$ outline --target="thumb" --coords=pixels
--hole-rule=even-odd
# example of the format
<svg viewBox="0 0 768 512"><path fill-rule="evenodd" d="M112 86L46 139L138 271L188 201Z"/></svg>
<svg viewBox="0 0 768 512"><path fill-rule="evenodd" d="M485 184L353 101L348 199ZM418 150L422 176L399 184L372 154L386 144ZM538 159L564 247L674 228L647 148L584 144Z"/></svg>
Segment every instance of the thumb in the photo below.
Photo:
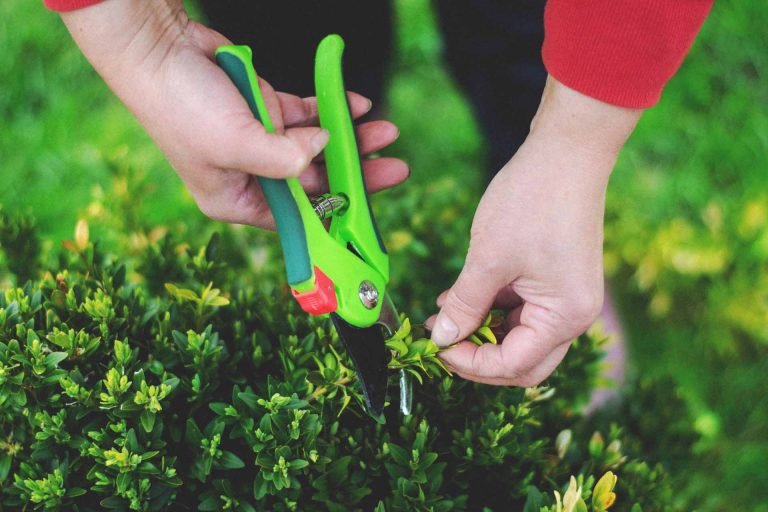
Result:
<svg viewBox="0 0 768 512"><path fill-rule="evenodd" d="M469 263L465 266L454 285L448 290L439 313L435 321L431 334L431 339L438 345L444 347L466 338L480 326L490 310L496 296L505 283L500 283L497 275Z"/></svg>

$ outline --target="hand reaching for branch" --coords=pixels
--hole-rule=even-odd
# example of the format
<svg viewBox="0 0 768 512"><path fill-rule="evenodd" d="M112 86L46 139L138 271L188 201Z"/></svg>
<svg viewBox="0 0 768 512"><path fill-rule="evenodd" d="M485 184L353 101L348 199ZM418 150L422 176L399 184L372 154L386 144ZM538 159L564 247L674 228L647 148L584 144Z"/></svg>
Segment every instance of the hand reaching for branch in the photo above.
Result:
<svg viewBox="0 0 768 512"><path fill-rule="evenodd" d="M217 220L271 228L275 225L255 176L279 178L299 177L310 196L327 191L325 171L318 157L328 140L328 134L318 126L316 101L274 91L266 81L260 80L261 90L277 132L271 135L255 120L246 103L225 73L214 62L214 52L218 46L231 43L220 34L188 19L180 0L112 0L61 15L82 51L117 95L135 115L170 161L204 213ZM371 192L393 186L405 180L409 170L404 162L392 157L364 161L366 182ZM374 121L358 126L358 138L363 156L384 148L397 138L398 129L387 121ZM350 92L349 98L353 117L358 118L370 109L370 100Z"/></svg>
<svg viewBox="0 0 768 512"><path fill-rule="evenodd" d="M465 265L455 284L438 298L439 314L427 322L433 328L432 339L442 346L459 343L441 355L449 367L464 378L489 384L531 386L544 381L564 357L572 340L587 329L600 312L603 298L602 250L605 189L618 152L639 118L641 112L612 106L579 94L550 78L530 135L518 152L493 180L481 200L473 221L470 246ZM501 343L478 346L463 340L479 326L491 308L507 309L506 335Z"/></svg>

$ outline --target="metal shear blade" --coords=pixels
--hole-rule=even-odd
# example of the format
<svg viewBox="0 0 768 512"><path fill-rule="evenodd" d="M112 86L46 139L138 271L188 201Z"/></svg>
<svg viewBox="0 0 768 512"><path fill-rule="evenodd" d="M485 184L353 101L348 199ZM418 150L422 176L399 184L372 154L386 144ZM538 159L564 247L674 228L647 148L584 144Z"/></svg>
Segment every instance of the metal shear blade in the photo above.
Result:
<svg viewBox="0 0 768 512"><path fill-rule="evenodd" d="M371 326L362 328L356 327L347 322L337 314L331 314L332 320L347 351L351 358L360 381L366 404L373 415L378 417L382 414L386 398L388 375L389 352L385 343L386 339L392 336L399 326L399 316L390 298L385 294L378 323Z"/></svg>

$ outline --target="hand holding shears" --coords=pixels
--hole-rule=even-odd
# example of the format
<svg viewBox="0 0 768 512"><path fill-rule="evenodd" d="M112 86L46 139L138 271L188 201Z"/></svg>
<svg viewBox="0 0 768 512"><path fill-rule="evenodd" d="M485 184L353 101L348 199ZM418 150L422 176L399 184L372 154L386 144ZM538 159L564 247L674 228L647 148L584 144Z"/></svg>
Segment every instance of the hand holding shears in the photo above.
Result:
<svg viewBox="0 0 768 512"><path fill-rule="evenodd" d="M387 295L389 276L389 258L376 225L366 191L355 133L348 105L341 68L343 41L338 35L325 37L318 47L315 72L318 112L321 126L329 132L329 140L324 152L330 193L310 200L297 178L283 180L262 177L258 180L272 212L283 249L288 281L294 296L304 310L315 315L329 314L355 365L368 407L375 416L381 415L386 397L389 355L384 341L398 327L399 317ZM221 46L216 53L217 63L229 76L245 99L254 115L270 133L274 131L251 61L251 51L246 46ZM409 384L403 373L400 384L406 392L401 394L401 410L408 412L410 408ZM323 220L330 220L327 230Z"/></svg>

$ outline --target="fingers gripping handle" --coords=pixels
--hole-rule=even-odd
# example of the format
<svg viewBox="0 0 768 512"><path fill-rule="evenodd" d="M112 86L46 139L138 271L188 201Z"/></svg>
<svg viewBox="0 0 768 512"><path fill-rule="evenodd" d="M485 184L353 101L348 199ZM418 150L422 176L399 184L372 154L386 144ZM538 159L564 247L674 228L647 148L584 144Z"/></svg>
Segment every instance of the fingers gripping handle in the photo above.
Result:
<svg viewBox="0 0 768 512"><path fill-rule="evenodd" d="M313 270L309 253L306 232L297 202L291 189L296 187L302 189L297 179L281 180L262 177L257 177L272 212L280 239L285 259L288 283L293 287L300 287L304 283L313 283ZM263 124L267 132L274 133L275 131L258 85L258 78L252 64L252 52L248 46L229 45L218 48L215 55L217 64L227 74L246 101L255 118Z"/></svg>

